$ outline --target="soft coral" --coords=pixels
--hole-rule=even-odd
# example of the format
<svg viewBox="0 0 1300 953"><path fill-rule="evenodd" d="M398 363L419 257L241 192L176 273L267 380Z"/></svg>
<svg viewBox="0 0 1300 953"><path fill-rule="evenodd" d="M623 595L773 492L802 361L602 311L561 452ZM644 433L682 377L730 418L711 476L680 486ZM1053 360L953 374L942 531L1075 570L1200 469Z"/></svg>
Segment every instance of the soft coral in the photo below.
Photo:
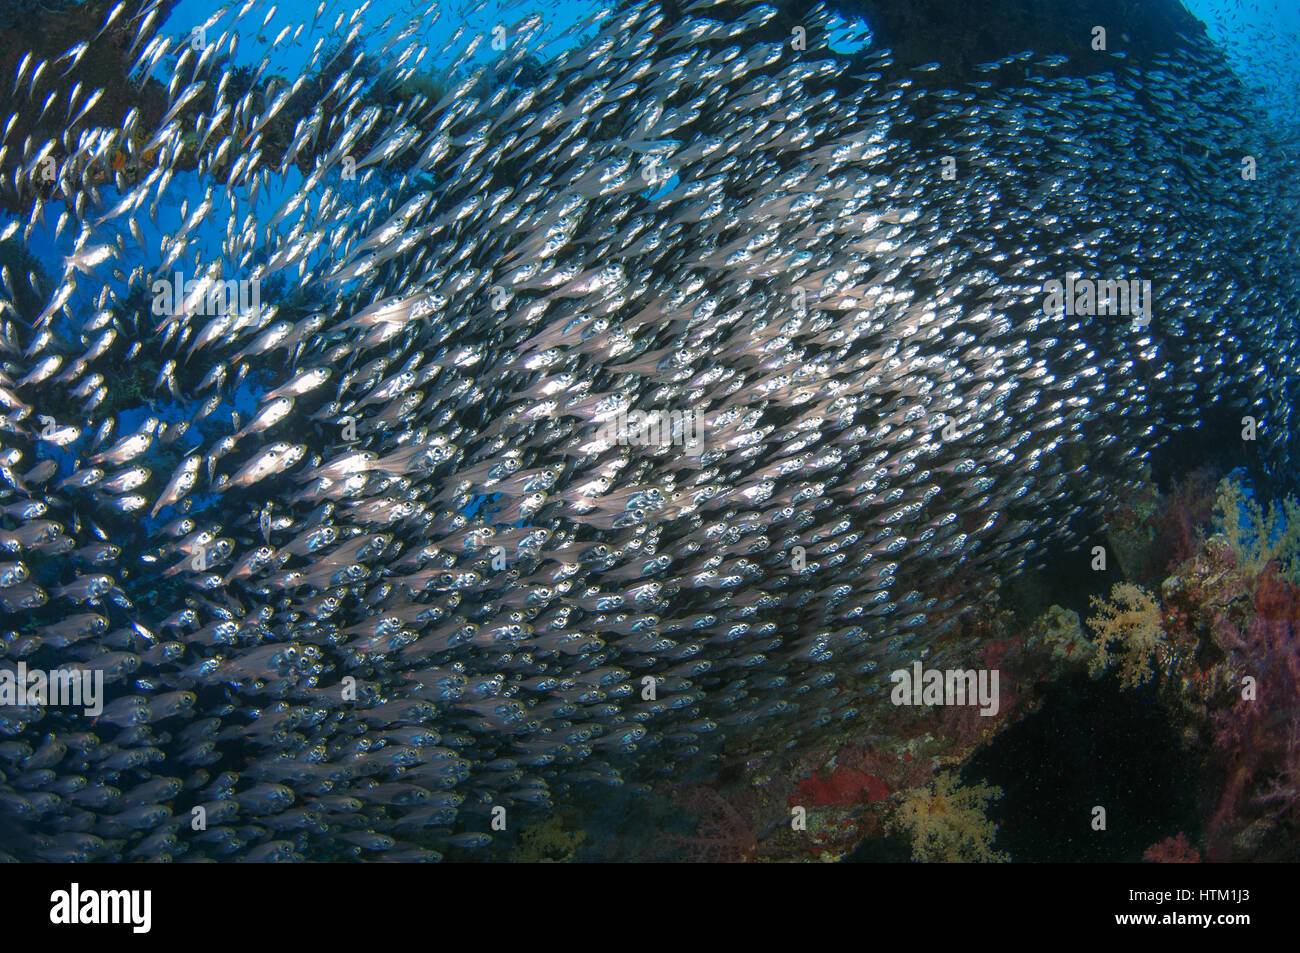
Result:
<svg viewBox="0 0 1300 953"><path fill-rule="evenodd" d="M723 863L750 862L758 855L759 830L762 812L760 800L756 792L748 789L733 791L725 795L711 787L698 785L681 788L674 798L685 813L698 819L696 834L692 836L670 835L667 840L683 847L685 859L692 862Z"/></svg>
<svg viewBox="0 0 1300 953"><path fill-rule="evenodd" d="M1207 826L1207 846L1211 860L1228 859L1236 854L1247 828L1271 827L1293 816L1300 801L1300 707L1295 703L1300 693L1300 591L1270 564L1255 581L1254 614L1243 626L1223 625L1215 633L1229 657L1228 663L1242 689L1233 706L1215 715L1215 748L1226 777L1213 814ZM1246 677L1253 679L1253 691L1245 691Z"/></svg>

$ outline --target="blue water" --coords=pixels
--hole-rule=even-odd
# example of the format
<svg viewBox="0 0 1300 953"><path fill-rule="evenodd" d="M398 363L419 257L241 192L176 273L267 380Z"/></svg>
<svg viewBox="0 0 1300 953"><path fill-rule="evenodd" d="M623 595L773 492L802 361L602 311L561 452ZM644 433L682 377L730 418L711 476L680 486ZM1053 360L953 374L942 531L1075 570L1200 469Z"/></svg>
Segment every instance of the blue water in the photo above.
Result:
<svg viewBox="0 0 1300 953"><path fill-rule="evenodd" d="M307 68L313 49L322 38L326 50L355 32L356 41L377 58L412 17L425 15L431 7L417 2L367 2L357 5L328 0L318 18L319 0L281 0L268 21L259 5L237 22L238 3L217 14L208 0L180 0L162 29L176 38L178 50L197 27L207 24L207 36L213 39L233 25L239 37L234 64L256 68L269 58L264 76L292 80ZM1300 61L1300 3L1295 0L1184 0L1184 5L1206 23L1208 30L1285 137L1300 109L1300 90L1275 80ZM536 14L541 22L532 44L540 61L564 55L584 40L573 28L603 6L596 0L556 0L540 3L484 1L445 4L419 37L424 51L405 63L440 78L467 73L491 61L493 33ZM193 263L220 261L224 278L241 276L239 265L221 252L229 222L251 215L262 223L303 188L304 176L292 166L284 174L268 177L265 189L240 188L211 190L219 202L190 234L190 250L167 271L194 277ZM157 208L156 224L146 215L136 215L148 253L140 260L157 261L156 251L165 236L174 234L211 187L198 173L179 172ZM181 440L176 450L191 450L217 429L233 430L232 411L247 419L266 390L253 377L227 389L217 410ZM71 228L54 237L55 214L31 231L26 246L55 282L63 272L65 257L73 251L76 235ZM198 407L198 401L173 402L161 391L145 404L118 412L113 437L132 432L148 415L170 422L189 418ZM101 283L123 298L127 290L121 280L99 273L102 282L82 281L68 306L69 314L93 315ZM833 17L831 48L845 55L870 44L869 26ZM93 434L66 450L44 445L41 453L59 462L63 476L77 468ZM290 283L319 264L333 250L326 249L282 272ZM642 195L652 200L671 193L681 179L673 175L652 183ZM359 177L359 194L375 193L383 186L373 167ZM485 39L469 59L458 58L457 51L479 34ZM164 83L170 78L170 60L164 60L155 70L155 78ZM122 226L116 226L128 251L136 247L136 239ZM439 56L458 27L466 28L460 42ZM65 317L57 327L70 338L78 332ZM108 207L118 200L110 187L103 194ZM293 216L288 216L275 227L286 234ZM0 229L13 220L0 212Z"/></svg>
<svg viewBox="0 0 1300 953"><path fill-rule="evenodd" d="M420 36L425 51L404 63L438 78L465 74L491 61L493 31L537 14L542 23L531 45L542 63L579 45L584 38L569 31L605 5L593 0L551 0L545 3L501 2L428 4L371 0L358 5L326 0L324 12L316 18L319 0L281 0L266 23L260 7L235 22L241 4L233 4L219 17L207 0L180 0L162 30L175 37L178 50L195 29L208 22L207 37L214 38L233 25L239 36L233 63L254 68L269 60L263 76L291 81L305 70L318 40L324 40L324 50L344 40L359 21L356 42L377 58L411 18L435 7L442 12ZM1183 0L1187 9L1202 20L1260 104L1287 137L1300 110L1300 89L1275 81L1300 61L1300 4L1294 0ZM303 175L291 166L283 176L272 176L263 190L235 189L238 206L217 205L192 233L190 250L175 267L192 276L184 264L198 254L205 263L221 259L226 277L233 276L239 263L222 258L221 245L232 215L265 221L303 186ZM137 216L147 246L156 250L163 236L174 233L183 221L182 204L188 201L190 211L205 195L206 185L196 173L179 173L158 207L156 227L146 216ZM77 235L68 229L56 240L53 235L54 215L49 215L45 227L34 228L26 245L53 279L62 273L64 259L72 250ZM869 26L833 15L829 45L846 55L870 45ZM91 283L83 283L69 307L92 309ZM462 60L454 53L478 35L484 38L470 59ZM678 181L675 177L646 191L647 198L669 193ZM165 84L170 78L169 58L155 68L154 77ZM451 51L438 55L458 27L466 31ZM307 270L324 260L325 253L317 252L306 261ZM375 182L373 168L360 175L363 187ZM120 283L106 277L107 284L117 293L125 292ZM109 206L116 200L112 188L103 191ZM136 243L123 229L122 238L129 249ZM287 234L291 215L276 226ZM0 212L0 230L13 220ZM224 201L224 188L215 192Z"/></svg>
<svg viewBox="0 0 1300 953"><path fill-rule="evenodd" d="M1291 75L1300 59L1300 4L1293 0L1184 0L1184 6L1206 24L1209 36L1223 48L1231 65L1257 96L1259 104L1277 121L1293 125L1300 105L1300 91L1294 84L1278 82L1278 77Z"/></svg>

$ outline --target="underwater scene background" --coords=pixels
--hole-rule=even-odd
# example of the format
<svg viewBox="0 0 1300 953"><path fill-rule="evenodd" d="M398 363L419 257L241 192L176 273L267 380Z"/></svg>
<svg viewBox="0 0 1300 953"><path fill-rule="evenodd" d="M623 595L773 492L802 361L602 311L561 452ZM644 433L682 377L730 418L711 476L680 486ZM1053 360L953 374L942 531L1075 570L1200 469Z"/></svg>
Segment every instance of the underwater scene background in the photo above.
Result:
<svg viewBox="0 0 1300 953"><path fill-rule="evenodd" d="M1300 798L1300 509L1296 481L1299 4L1216 0L915 0L482 3L0 0L0 858L21 861L1294 861Z"/></svg>

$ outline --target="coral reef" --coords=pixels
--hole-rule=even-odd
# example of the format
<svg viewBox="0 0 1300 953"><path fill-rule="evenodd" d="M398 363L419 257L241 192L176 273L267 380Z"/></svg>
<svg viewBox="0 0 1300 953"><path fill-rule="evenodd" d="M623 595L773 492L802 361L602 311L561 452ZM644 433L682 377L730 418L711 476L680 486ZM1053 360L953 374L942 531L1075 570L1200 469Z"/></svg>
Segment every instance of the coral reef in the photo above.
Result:
<svg viewBox="0 0 1300 953"><path fill-rule="evenodd" d="M962 785L951 771L938 775L930 786L914 790L899 806L891 822L911 837L913 859L919 862L1001 862L1010 858L992 848L998 829L985 815L989 803L1001 796L1001 789L982 784Z"/></svg>
<svg viewBox="0 0 1300 953"><path fill-rule="evenodd" d="M1185 834L1179 833L1149 847L1143 854L1143 860L1150 863L1197 863L1201 861L1199 851L1191 845Z"/></svg>
<svg viewBox="0 0 1300 953"><path fill-rule="evenodd" d="M1300 791L1300 644L1300 587L1281 577L1271 562L1254 580L1253 615L1243 626L1227 621L1217 629L1218 643L1227 654L1221 665L1229 673L1225 681L1238 688L1232 706L1214 713L1212 722L1215 735L1213 757L1224 770L1225 780L1206 832L1210 859L1229 859L1258 854L1261 849L1281 849L1293 857L1296 849L1293 836L1277 841L1272 835L1295 834Z"/></svg>
<svg viewBox="0 0 1300 953"><path fill-rule="evenodd" d="M1201 468L1174 482L1170 492L1162 495L1151 481L1149 472L1126 492L1118 493L1106 511L1107 541L1126 580L1147 587L1157 587L1172 568L1192 556L1201 541L1203 530L1210 525L1217 498L1217 473L1209 468Z"/></svg>
<svg viewBox="0 0 1300 953"><path fill-rule="evenodd" d="M694 862L729 863L750 862L758 858L762 803L760 795L752 789L736 789L724 793L707 786L695 785L682 788L675 797L683 812L698 819L697 832L692 836L668 835L667 841L682 847L683 859Z"/></svg>
<svg viewBox="0 0 1300 953"><path fill-rule="evenodd" d="M1154 663L1166 640L1162 629L1160 608L1149 592L1131 584L1124 583L1116 586L1109 602L1093 597L1092 604L1097 613L1086 621L1094 634L1091 644L1093 652L1089 665L1091 674L1098 675L1117 666L1123 687L1135 687L1145 682L1152 676Z"/></svg>
<svg viewBox="0 0 1300 953"><path fill-rule="evenodd" d="M564 862L573 860L578 849L587 837L586 831L569 827L567 814L555 813L524 829L511 858L515 862L533 863L546 862Z"/></svg>
<svg viewBox="0 0 1300 953"><path fill-rule="evenodd" d="M890 832L907 835L915 861L1006 859L1004 850L993 850L994 825L983 813L999 792L990 784L959 785L957 778L997 734L1039 708L1049 689L1067 675L1111 678L1118 691L1147 691L1195 767L1199 795L1186 801L1187 811L1199 804L1199 822L1127 856L1156 863L1295 858L1300 823L1300 584L1292 575L1300 549L1300 510L1292 499L1261 507L1240 484L1200 471L1173 485L1167 495L1140 483L1118 511L1128 512L1124 565L1140 575L1115 584L1108 599L1094 598L1086 623L1074 611L1055 605L1027 623L992 600L982 612L962 621L939 647L965 653L973 643L978 664L1000 671L1002 704L996 717L984 718L972 706L901 707L872 735L851 736L796 752L787 807L807 810L807 831L776 830L758 850L754 817L717 797L694 855L769 856L785 859L838 859L865 842L884 843Z"/></svg>
<svg viewBox="0 0 1300 953"><path fill-rule="evenodd" d="M1027 626L991 597L985 611L959 617L954 606L969 587L961 577L932 571L931 562L904 561L891 611L904 608L916 622L897 628L871 663L826 673L835 680L822 706L787 702L785 673L758 684L766 660L760 652L700 681L700 698L724 699L717 721L739 728L760 715L797 715L801 720L786 738L725 750L731 761L708 783L684 785L672 791L677 816L696 819L692 834L665 832L660 841L692 861L740 862L781 857L840 859L860 840L893 831L906 835L918 862L1007 860L994 846L998 829L986 812L1001 790L987 783L959 781L961 766L1002 729L1039 705L1044 687L1072 667L1112 675L1125 690L1148 686L1204 763L1202 843L1208 860L1295 857L1300 772L1300 507L1290 500L1264 509L1233 481L1223 481L1212 499L1208 474L1195 474L1164 496L1149 484L1134 488L1110 533L1124 578L1107 600L1095 599L1086 637L1077 612L1056 606ZM83 59L58 76L48 101L69 101L62 138L42 111L14 126L14 141L48 141L68 180L82 171L94 182L133 183L159 155L149 147L163 112L161 87L151 80L115 85L73 120L72 91L100 74L117 76L127 59L125 23L89 41ZM290 154L295 131L318 106L315 122L327 130L357 106L376 106L376 121L355 142L358 155L368 153L404 99L442 100L456 84L431 74L386 75L356 100L329 92L360 52L344 43L274 116L267 110L289 87L286 78L232 69L230 93L248 104L209 128L206 135L238 145L258 135L267 165L314 169L316 142ZM931 667L978 665L1001 676L997 712L990 715L970 706L890 707L875 658L898 658L913 644ZM106 0L95 0L74 17L52 15L65 5L51 1L38 39L29 40L7 21L0 69L13 76L24 44L47 60L104 17ZM516 860L576 860L588 837L561 813L523 829L515 846ZM138 100L141 119L104 151L104 165L78 169L56 145L92 124L117 127ZM147 355L123 371L103 411L129 411L147 399L161 366ZM540 63L508 61L474 86L477 99L541 73ZM1149 860L1200 858L1199 848L1183 833L1148 847ZM802 593L792 611L845 598L848 591L795 580ZM214 111L210 88L176 111L174 121L189 128ZM6 199L17 212L59 195L51 179ZM879 628L869 622L835 634L846 646L871 645ZM688 746L719 725L701 717L670 737ZM479 717L478 699L465 702L483 736L515 723L493 707L502 724ZM204 168L219 183L239 161L235 150ZM750 689L775 692L756 713L738 705ZM412 128L428 133L434 118L426 103L413 108ZM191 136L173 167L195 169L199 148ZM1063 449L1070 470L1082 470L1086 444ZM502 123L508 97L500 96L483 122ZM15 242L0 250L0 260L23 261L26 251ZM811 658L826 649L822 633L810 631ZM494 174L505 183L515 167L502 158ZM40 294L16 304L21 317L39 304ZM601 686L630 674L615 670L596 676ZM1030 532L1029 524L1007 532L1008 545ZM592 141L612 138L609 128L592 125ZM593 686L576 690L578 700L605 695ZM63 397L54 394L41 407L61 412ZM497 611L495 595L481 604L484 619ZM806 828L788 823L795 808L806 814ZM244 120L253 114L267 117L255 131ZM788 788L770 781L778 771L791 778ZM1201 532L1213 510L1216 534ZM910 630L925 622L924 638L914 641ZM377 76L361 65L356 81ZM693 686L684 676L673 675L678 688ZM593 742L614 749L616 736ZM475 834L451 845L479 843ZM267 287L269 298L289 289Z"/></svg>
<svg viewBox="0 0 1300 953"><path fill-rule="evenodd" d="M1203 766L1201 794L1205 860L1295 859L1300 840L1300 667L1300 506L1291 498L1261 506L1241 484L1227 478L1217 486L1212 532L1201 532L1193 550L1160 585L1160 601L1128 584L1116 587L1116 600L1090 622L1101 643L1120 642L1126 651L1117 661L1123 686L1132 688L1152 675L1151 659L1158 679L1158 698ZM1116 660L1108 655L1093 660L1093 670L1109 667ZM1170 497L1165 507L1176 510L1186 502ZM1150 849L1164 856L1164 844Z"/></svg>
<svg viewBox="0 0 1300 953"><path fill-rule="evenodd" d="M1063 662L1092 658L1093 648L1084 632L1078 613L1055 605L1036 621L1034 627L1037 638L1050 648L1053 658Z"/></svg>
<svg viewBox="0 0 1300 953"><path fill-rule="evenodd" d="M1234 552L1243 571L1254 576L1262 572L1271 563L1276 563L1283 574L1294 580L1300 580L1300 504L1290 498L1283 500L1280 506L1271 502L1266 511L1235 481L1227 479L1220 483L1214 507L1214 525L1225 537Z"/></svg>

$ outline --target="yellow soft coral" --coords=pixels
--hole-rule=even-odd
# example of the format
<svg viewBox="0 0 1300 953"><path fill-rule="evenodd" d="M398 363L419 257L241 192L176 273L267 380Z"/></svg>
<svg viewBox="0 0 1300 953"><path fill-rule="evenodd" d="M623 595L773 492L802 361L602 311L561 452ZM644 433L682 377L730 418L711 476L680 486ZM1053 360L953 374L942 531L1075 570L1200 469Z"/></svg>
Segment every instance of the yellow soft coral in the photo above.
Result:
<svg viewBox="0 0 1300 953"><path fill-rule="evenodd" d="M1094 654L1090 662L1090 673L1095 676L1118 666L1122 688L1133 688L1145 682L1154 674L1153 660L1160 654L1165 635L1162 629L1160 608L1152 595L1140 587L1126 583L1115 585L1109 602L1093 596L1090 602L1097 613L1086 621L1093 633L1092 644ZM1121 651L1116 655L1115 646Z"/></svg>
<svg viewBox="0 0 1300 953"><path fill-rule="evenodd" d="M1003 790L982 783L968 786L962 786L951 772L942 773L927 787L913 789L897 809L891 825L907 832L911 839L913 860L920 862L1006 862L1009 858L991 847L998 829L985 815L988 803L1001 797Z"/></svg>
<svg viewBox="0 0 1300 953"><path fill-rule="evenodd" d="M1260 573L1270 561L1276 562L1282 574L1294 580L1300 580L1300 505L1292 496L1283 500L1280 508L1274 503L1270 503L1266 514L1256 500L1247 497L1239 484L1228 478L1219 483L1215 504L1214 523L1217 530L1224 535L1236 553L1241 567L1252 575Z"/></svg>
<svg viewBox="0 0 1300 953"><path fill-rule="evenodd" d="M555 862L567 862L572 860L578 848L587 836L582 830L569 830L566 825L566 816L552 815L520 832L520 841L513 853L513 860L522 863Z"/></svg>

